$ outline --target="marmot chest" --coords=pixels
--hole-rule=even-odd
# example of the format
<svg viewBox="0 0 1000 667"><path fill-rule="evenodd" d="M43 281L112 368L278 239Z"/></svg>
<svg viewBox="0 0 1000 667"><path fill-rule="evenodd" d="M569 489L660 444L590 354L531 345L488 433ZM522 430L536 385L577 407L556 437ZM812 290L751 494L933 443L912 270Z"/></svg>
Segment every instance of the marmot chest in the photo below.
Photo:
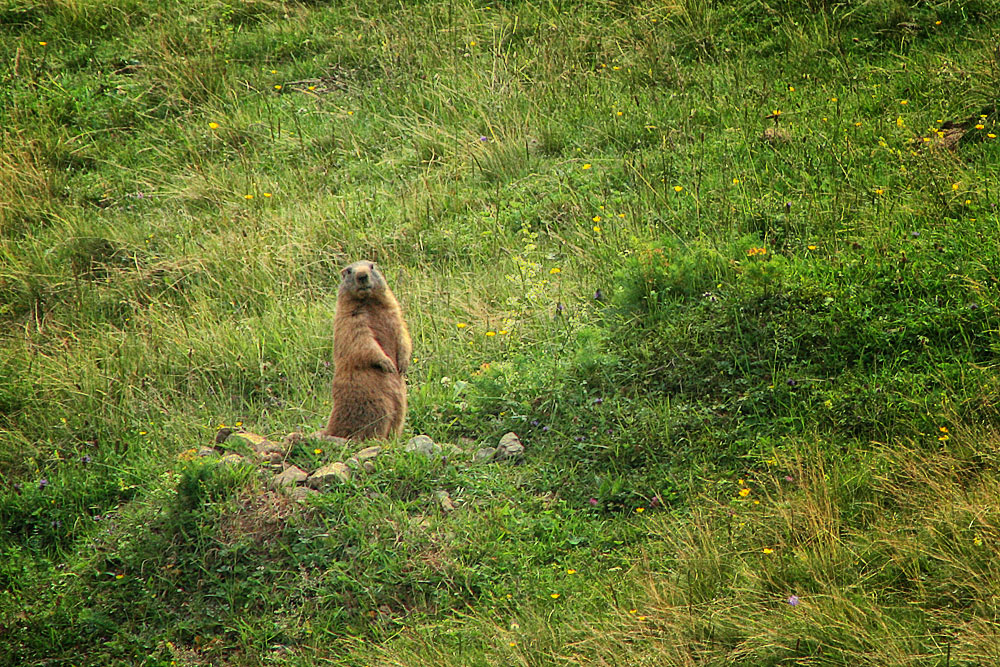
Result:
<svg viewBox="0 0 1000 667"><path fill-rule="evenodd" d="M362 339L371 337L390 359L396 360L399 345L400 329L397 316L392 309L383 305L377 308L361 305L346 311L343 317L338 318L334 341L335 355L354 347Z"/></svg>

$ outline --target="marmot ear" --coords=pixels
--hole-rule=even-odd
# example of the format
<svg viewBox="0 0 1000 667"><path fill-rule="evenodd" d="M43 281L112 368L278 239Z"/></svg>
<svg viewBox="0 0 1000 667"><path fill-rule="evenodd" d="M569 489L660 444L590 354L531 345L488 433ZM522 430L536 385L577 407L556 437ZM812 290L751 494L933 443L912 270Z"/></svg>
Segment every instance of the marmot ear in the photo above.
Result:
<svg viewBox="0 0 1000 667"><path fill-rule="evenodd" d="M369 269L371 270L375 270L376 266L374 263L370 262L369 263Z"/></svg>
<svg viewBox="0 0 1000 667"><path fill-rule="evenodd" d="M342 278L352 273L353 269L350 267L345 267L341 272L341 274Z"/></svg>

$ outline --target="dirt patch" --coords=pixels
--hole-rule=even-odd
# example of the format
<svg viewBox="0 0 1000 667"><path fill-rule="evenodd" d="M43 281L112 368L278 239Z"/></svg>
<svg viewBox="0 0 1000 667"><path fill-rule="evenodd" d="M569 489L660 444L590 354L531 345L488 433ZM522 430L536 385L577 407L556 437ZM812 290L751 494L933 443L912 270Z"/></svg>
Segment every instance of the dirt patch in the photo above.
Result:
<svg viewBox="0 0 1000 667"><path fill-rule="evenodd" d="M267 491L262 493L248 493L239 497L236 510L221 517L219 535L223 543L232 544L249 539L257 546L278 538L284 530L286 519L293 514L308 511L285 494L274 491Z"/></svg>

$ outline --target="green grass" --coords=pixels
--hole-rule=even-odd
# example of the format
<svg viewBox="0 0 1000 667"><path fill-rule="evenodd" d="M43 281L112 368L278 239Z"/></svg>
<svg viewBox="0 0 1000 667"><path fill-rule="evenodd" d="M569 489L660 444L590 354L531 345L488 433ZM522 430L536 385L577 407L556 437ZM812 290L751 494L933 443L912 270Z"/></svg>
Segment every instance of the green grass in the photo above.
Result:
<svg viewBox="0 0 1000 667"><path fill-rule="evenodd" d="M998 485L1000 272L998 2L563 2L289 3L270 1L17 2L0 9L0 588L0 665L546 665L550 664L983 665L997 662ZM219 465L193 455L224 423L279 437L321 426L329 409L333 311L341 266L361 257L380 262L404 308L415 341L406 436L419 433L464 447L465 456L424 461L391 442L373 471L302 505L270 491L257 469ZM467 465L472 453L513 429L527 446L524 466ZM341 459L352 451L305 440L291 454L306 468ZM458 509L445 514L434 494L447 490Z"/></svg>

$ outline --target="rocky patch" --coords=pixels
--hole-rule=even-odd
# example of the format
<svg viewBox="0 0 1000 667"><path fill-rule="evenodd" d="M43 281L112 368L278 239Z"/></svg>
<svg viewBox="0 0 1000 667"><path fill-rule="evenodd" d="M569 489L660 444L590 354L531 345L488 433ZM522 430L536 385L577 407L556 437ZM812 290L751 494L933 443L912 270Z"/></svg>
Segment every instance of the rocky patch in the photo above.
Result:
<svg viewBox="0 0 1000 667"><path fill-rule="evenodd" d="M384 445L370 445L359 450L344 460L327 463L311 472L290 464L286 460L293 447L300 444L307 438L342 446L348 444L348 440L316 433L306 436L300 432L290 433L278 443L258 434L226 428L216 434L214 447L206 446L197 450L197 455L204 457L218 456L225 452L218 460L225 464L247 464L256 459L257 464L273 473L267 483L269 489L282 492L292 499L301 501L340 485L351 483L357 476L372 472L375 468L374 461L386 452ZM517 464L524 461L525 448L517 434L510 432L502 436L495 447L481 447L468 457L467 450L450 443L436 443L427 435L416 435L403 446L403 451L409 454L434 458L439 457L474 464L504 463ZM441 490L434 493L435 501L445 514L455 511L458 507L447 491ZM476 442L466 439L463 444L471 447ZM232 450L244 451L245 455Z"/></svg>

